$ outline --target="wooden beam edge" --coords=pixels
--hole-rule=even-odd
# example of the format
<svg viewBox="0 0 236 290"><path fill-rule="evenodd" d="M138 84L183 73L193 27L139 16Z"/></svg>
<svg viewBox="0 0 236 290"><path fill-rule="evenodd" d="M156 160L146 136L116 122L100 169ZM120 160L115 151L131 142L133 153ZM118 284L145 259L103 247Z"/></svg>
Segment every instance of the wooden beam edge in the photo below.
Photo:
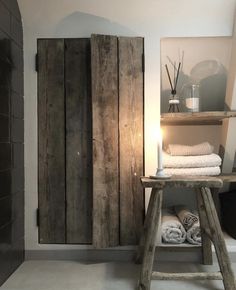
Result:
<svg viewBox="0 0 236 290"><path fill-rule="evenodd" d="M221 272L214 272L210 273L206 272L190 273L173 273L159 272L153 271L151 277L154 280L221 280L223 279L222 276Z"/></svg>

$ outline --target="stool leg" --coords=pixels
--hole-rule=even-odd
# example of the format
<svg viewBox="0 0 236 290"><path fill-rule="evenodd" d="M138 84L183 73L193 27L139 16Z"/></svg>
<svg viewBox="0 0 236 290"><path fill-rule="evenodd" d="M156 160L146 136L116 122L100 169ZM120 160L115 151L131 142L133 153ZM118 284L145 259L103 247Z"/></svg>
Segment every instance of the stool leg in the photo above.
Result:
<svg viewBox="0 0 236 290"><path fill-rule="evenodd" d="M146 235L145 239L144 250L143 261L141 270L139 283L138 288L138 290L150 290L151 278L154 259L156 244L155 245L158 227L162 203L162 189L154 188L152 190L153 199L152 200L152 204L150 204L150 208L151 208L150 212L149 223L147 226L146 231Z"/></svg>
<svg viewBox="0 0 236 290"><path fill-rule="evenodd" d="M201 194L201 191L198 190L196 193L198 210L200 222L201 229L202 245L202 263L205 265L211 265L213 264L212 253L211 241L207 233L209 230L209 228L207 232L208 225L206 214L204 209L204 205Z"/></svg>
<svg viewBox="0 0 236 290"><path fill-rule="evenodd" d="M152 210L155 193L156 192L152 190L150 197L150 199L148 205L147 212L145 218L144 224L138 248L135 260L135 263L138 264L142 263L144 247L146 234L147 233L147 229L150 223L151 212Z"/></svg>
<svg viewBox="0 0 236 290"><path fill-rule="evenodd" d="M215 248L217 256L220 269L222 274L225 290L236 290L236 285L234 277L234 274L232 270L231 265L228 254L223 235L219 221L215 208L213 199L209 188L202 188L201 191L204 204L210 232L211 234L211 238Z"/></svg>

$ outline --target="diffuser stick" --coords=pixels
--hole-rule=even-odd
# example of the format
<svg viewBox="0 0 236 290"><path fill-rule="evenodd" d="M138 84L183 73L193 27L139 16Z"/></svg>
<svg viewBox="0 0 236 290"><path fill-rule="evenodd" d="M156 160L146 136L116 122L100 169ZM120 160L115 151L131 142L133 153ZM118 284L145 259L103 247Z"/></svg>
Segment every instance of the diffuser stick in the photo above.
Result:
<svg viewBox="0 0 236 290"><path fill-rule="evenodd" d="M173 82L175 85L176 79L176 62L174 62L174 70L173 74L174 72L173 78Z"/></svg>
<svg viewBox="0 0 236 290"><path fill-rule="evenodd" d="M170 75L169 70L167 64L165 65L168 77L170 83L171 89L173 92L173 87Z"/></svg>
<svg viewBox="0 0 236 290"><path fill-rule="evenodd" d="M179 74L181 63L180 61L179 63L177 72L175 84L174 91L176 91L178 80Z"/></svg>

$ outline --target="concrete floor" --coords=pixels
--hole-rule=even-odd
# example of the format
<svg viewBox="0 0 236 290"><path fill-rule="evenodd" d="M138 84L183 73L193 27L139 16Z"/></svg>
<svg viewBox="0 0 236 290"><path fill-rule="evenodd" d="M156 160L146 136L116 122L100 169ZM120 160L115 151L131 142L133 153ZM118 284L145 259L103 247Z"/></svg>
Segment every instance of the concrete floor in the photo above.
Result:
<svg viewBox="0 0 236 290"><path fill-rule="evenodd" d="M117 263L113 262L103 263L82 263L70 261L25 261L0 289L5 290L88 290L135 290L139 273L140 267L132 263ZM206 282L200 281L152 281L151 290L157 289L160 290L208 290L223 290L223 285L221 281L210 281ZM158 265L158 270L165 271L188 271L200 271L209 270L214 271L219 269L215 266L211 267L202 266L197 264L183 263L163 263ZM236 264L233 264L234 271L236 272Z"/></svg>

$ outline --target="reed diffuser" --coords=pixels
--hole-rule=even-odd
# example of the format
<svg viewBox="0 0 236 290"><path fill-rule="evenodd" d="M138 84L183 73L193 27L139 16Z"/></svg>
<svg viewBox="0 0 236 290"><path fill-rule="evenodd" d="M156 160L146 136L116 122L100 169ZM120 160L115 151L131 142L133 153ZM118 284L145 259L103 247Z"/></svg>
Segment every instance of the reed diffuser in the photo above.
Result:
<svg viewBox="0 0 236 290"><path fill-rule="evenodd" d="M167 63L165 66L168 78L170 84L171 92L171 96L169 100L169 107L168 112L179 112L179 100L176 96L177 92L176 90L178 82L180 70L181 64L181 62L179 62L176 77L175 74L176 67L174 64L174 76L173 81L172 81L168 67Z"/></svg>

